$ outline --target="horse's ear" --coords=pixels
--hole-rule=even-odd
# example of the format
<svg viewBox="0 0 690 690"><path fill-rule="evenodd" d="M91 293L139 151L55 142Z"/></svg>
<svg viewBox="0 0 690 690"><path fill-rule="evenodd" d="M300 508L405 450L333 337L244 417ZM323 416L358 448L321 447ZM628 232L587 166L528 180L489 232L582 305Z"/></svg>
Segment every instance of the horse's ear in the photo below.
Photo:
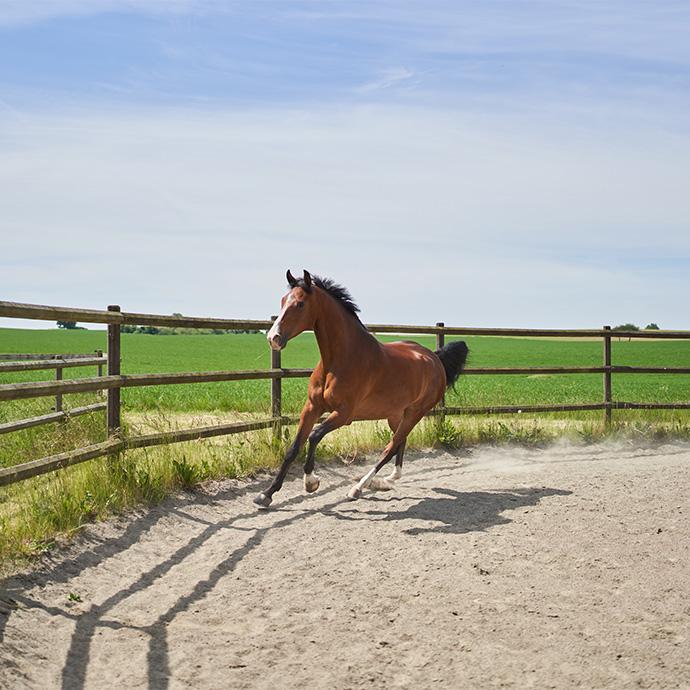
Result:
<svg viewBox="0 0 690 690"><path fill-rule="evenodd" d="M309 272L305 270L303 270L303 280L305 285L307 289L310 289L312 285L312 278Z"/></svg>
<svg viewBox="0 0 690 690"><path fill-rule="evenodd" d="M296 287L298 283L297 279L295 279L291 273L291 272L288 268L286 275L287 280L290 287L292 288Z"/></svg>

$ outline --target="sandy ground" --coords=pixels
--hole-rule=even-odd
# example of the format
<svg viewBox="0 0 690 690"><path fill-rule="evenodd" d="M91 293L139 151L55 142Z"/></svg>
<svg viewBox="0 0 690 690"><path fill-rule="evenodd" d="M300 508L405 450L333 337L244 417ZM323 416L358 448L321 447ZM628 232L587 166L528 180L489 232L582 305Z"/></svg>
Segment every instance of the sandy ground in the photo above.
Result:
<svg viewBox="0 0 690 690"><path fill-rule="evenodd" d="M479 448L459 454L436 452L412 456L394 492L371 494L352 504L343 497L362 467L335 466L319 471L323 482L317 495L304 496L298 475L288 481L269 512L257 513L251 501L259 483L224 482L207 487L207 491L175 497L159 507L90 528L82 538L32 571L5 582L0 597L0 687L307 688L494 688L690 688L690 444L645 448L610 444L593 446L555 446L541 450Z"/></svg>

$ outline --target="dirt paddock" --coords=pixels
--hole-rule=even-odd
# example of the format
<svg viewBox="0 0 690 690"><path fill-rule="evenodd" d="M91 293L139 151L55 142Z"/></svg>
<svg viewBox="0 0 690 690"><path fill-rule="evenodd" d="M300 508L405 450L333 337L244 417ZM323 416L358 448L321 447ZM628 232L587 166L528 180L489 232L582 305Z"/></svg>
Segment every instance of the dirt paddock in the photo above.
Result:
<svg viewBox="0 0 690 690"><path fill-rule="evenodd" d="M318 494L304 496L299 475L288 481L269 512L258 513L250 502L260 482L222 482L115 521L90 527L77 541L33 570L5 582L0 596L0 687L59 688L167 687L232 688L494 688L690 688L690 445L672 444L653 448L605 444L592 446L558 445L538 450L482 447L456 454L436 452L412 455L395 490L348 503L344 495L363 468L333 464L319 471L322 481Z"/></svg>

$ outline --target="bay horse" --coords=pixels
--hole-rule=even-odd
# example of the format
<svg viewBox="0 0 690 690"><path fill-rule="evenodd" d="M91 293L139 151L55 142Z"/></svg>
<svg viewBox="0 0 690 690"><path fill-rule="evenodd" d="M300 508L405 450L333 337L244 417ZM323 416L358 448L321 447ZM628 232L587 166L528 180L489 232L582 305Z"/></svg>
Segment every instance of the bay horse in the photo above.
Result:
<svg viewBox="0 0 690 690"><path fill-rule="evenodd" d="M468 349L463 341L452 342L436 352L411 341L381 343L367 330L358 317L359 309L346 289L329 279L311 275L305 270L302 278L296 280L288 269L286 273L289 289L281 301L281 311L266 336L273 350L282 350L289 340L306 330L314 330L321 357L310 377L307 400L302 410L296 437L288 450L276 477L268 488L253 500L262 509L268 509L275 493L280 490L289 467L308 439L309 444L304 470L304 488L309 493L316 491L320 482L314 471L315 448L325 435L356 420L387 420L393 435L375 466L349 491L348 498L355 501L371 483L375 475L392 457L396 457L395 468L385 481L376 480L379 488L388 489L402 476L403 456L408 435L415 425L441 400L446 388L455 383L465 365ZM316 422L327 411L328 417L314 429Z"/></svg>

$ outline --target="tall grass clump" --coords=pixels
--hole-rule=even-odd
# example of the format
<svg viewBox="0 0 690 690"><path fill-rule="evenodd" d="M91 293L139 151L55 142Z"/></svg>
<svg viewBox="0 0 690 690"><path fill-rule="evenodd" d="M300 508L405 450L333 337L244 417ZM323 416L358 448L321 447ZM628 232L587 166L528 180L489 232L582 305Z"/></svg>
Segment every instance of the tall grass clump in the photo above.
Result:
<svg viewBox="0 0 690 690"><path fill-rule="evenodd" d="M269 430L129 451L111 457L94 460L0 489L0 560L5 568L45 551L90 523L141 505L155 504L176 491L192 488L208 480L247 477L263 469L275 467L295 433L293 426L283 428L283 437L276 441ZM625 438L640 442L657 442L678 439L690 440L690 424L681 416L661 424L637 418L621 419L607 429L600 420L539 418L516 415L501 419L473 416L463 417L427 418L415 427L408 440L408 450L437 447L449 449L485 443L541 446L565 435L578 443L593 442L609 437ZM21 442L15 441L11 453L3 446L3 462L23 460L65 450L64 444L75 447L104 439L103 421L84 417L58 425L56 429L31 430L31 445L21 449ZM386 422L361 422L328 434L318 447L317 460L325 463L334 459L350 463L372 453L379 453L392 437ZM145 431L173 429L178 425L170 415L146 415ZM180 426L194 426L210 420L183 419ZM295 462L296 471L300 471L301 458ZM129 433L143 430L127 429Z"/></svg>
<svg viewBox="0 0 690 690"><path fill-rule="evenodd" d="M273 466L282 448L277 449L268 431L257 431L220 440L205 440L136 450L90 461L0 489L0 561L6 569L17 562L42 553L58 541L73 534L89 523L140 505L156 504L170 494L182 489L189 489L207 480L248 476L260 469Z"/></svg>

